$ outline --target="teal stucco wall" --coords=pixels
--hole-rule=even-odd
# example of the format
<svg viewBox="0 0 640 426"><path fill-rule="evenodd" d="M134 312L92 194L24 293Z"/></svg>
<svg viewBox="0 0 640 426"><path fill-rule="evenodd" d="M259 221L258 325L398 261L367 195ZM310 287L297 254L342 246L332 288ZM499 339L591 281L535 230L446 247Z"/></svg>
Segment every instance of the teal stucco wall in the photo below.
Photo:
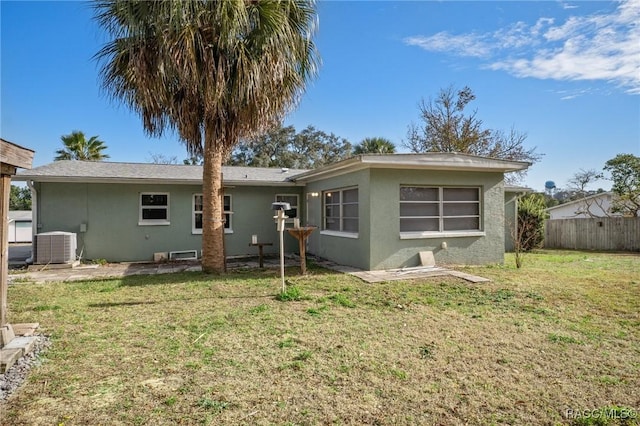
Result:
<svg viewBox="0 0 640 426"><path fill-rule="evenodd" d="M502 263L504 258L504 186L502 173L435 171L372 169L370 177L371 198L371 269L381 269L416 266L420 264L419 251L433 251L437 265L452 264L475 264ZM400 185L457 186L472 186L481 188L481 226L484 236L440 236L436 235L414 239L400 239ZM447 248L442 248L442 242L446 242Z"/></svg>
<svg viewBox="0 0 640 426"><path fill-rule="evenodd" d="M303 224L319 226L309 239L306 252L343 264L367 270L394 268L419 265L419 251L433 251L437 265L503 263L508 221L505 217L505 202L508 216L513 214L513 208L504 192L503 174L490 172L459 172L368 168L307 183L306 187L233 186L225 187L225 194L232 196L232 233L225 234L226 256L256 255L258 248L248 246L254 233L261 242L272 242L272 246L265 247L265 253L278 254L278 235L270 206L277 194L299 194L298 214ZM38 232L65 231L78 233L78 254L85 259L105 259L109 261L151 261L154 253L185 250L202 250L202 236L192 232L192 195L202 192L199 185L60 183L36 182ZM400 239L399 205L400 185L465 186L481 187L481 209L482 235L467 236L435 235L413 239ZM359 230L356 236L323 232L323 191L342 189L358 187ZM140 192L169 192L170 225L139 225ZM285 253L298 252L298 241L285 232ZM86 225L86 232L80 232L82 223Z"/></svg>
<svg viewBox="0 0 640 426"><path fill-rule="evenodd" d="M320 231L312 235L309 244L309 252L342 264L370 270L419 266L419 251L433 251L437 264L475 264L502 263L504 259L505 238L504 217L504 185L502 173L407 170L371 168L309 183L306 189L309 223L320 227ZM451 186L472 186L481 188L481 213L482 235L472 236L441 236L435 235L413 239L400 239L400 185ZM358 185L359 191L359 207L360 231L356 239L332 235L322 235L322 191L344 188ZM446 250L441 247L444 241L447 246ZM312 193L319 193L313 198Z"/></svg>
<svg viewBox="0 0 640 426"><path fill-rule="evenodd" d="M264 247L264 252L268 254L279 253L279 237L273 217L275 213L271 209L271 205L275 200L276 194L293 194L298 195L298 217L304 217L304 200L301 187L252 187L238 186L225 189L225 195L232 195L233 213L232 224L233 234L227 234L225 242L228 256L241 256L247 254L255 255L258 251L257 247L249 247L252 235L258 235L258 242L270 242L274 245ZM297 239L284 232L285 253L298 253L299 248ZM286 226L293 227L292 220L288 220Z"/></svg>
<svg viewBox="0 0 640 426"><path fill-rule="evenodd" d="M38 232L63 231L78 233L78 255L85 259L105 259L112 262L153 260L153 253L186 250L197 250L200 255L202 244L202 235L192 233L192 203L193 195L202 191L200 185L149 185L127 184L63 183L40 182L35 184L37 195L37 219ZM265 247L265 253L278 253L278 237L271 207L276 194L299 194L302 214L304 208L301 187L237 187L225 188L225 193L232 196L232 232L224 235L227 256L257 254L257 248L248 246L252 235L256 234L261 242L272 242L273 246ZM141 192L169 192L170 225L139 225L139 196ZM285 241L285 252L297 252L299 246L294 238L287 235ZM82 223L86 225L86 232L80 232Z"/></svg>
<svg viewBox="0 0 640 426"><path fill-rule="evenodd" d="M308 244L308 252L315 255L343 265L347 265L367 270L370 269L370 242L371 238L370 223L370 211L368 207L370 203L369 169L355 172L306 184L307 224L318 226L318 230L311 234ZM357 238L335 235L329 235L322 230L323 214L323 191L328 191L354 187L358 187L359 205L359 230Z"/></svg>

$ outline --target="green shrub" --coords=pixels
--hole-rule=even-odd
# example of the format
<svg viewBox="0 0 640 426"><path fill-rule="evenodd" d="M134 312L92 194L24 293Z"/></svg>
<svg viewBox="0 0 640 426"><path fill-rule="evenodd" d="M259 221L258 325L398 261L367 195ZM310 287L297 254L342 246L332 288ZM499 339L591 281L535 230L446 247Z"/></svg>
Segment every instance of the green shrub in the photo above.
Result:
<svg viewBox="0 0 640 426"><path fill-rule="evenodd" d="M548 217L544 195L537 193L533 193L525 196L520 199L518 205L518 232L516 244L520 250L526 252L542 247L544 239L544 222Z"/></svg>

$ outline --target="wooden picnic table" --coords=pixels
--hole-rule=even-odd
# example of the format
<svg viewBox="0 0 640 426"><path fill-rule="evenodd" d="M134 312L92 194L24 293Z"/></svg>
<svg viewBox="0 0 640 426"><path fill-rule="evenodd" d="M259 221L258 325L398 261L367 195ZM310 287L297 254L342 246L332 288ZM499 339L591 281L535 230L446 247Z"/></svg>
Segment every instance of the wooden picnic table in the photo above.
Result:
<svg viewBox="0 0 640 426"><path fill-rule="evenodd" d="M263 247L266 246L271 246L274 244L270 242L258 242L256 243L249 243L249 246L257 246L259 251L259 267L262 268L264 267L263 262Z"/></svg>

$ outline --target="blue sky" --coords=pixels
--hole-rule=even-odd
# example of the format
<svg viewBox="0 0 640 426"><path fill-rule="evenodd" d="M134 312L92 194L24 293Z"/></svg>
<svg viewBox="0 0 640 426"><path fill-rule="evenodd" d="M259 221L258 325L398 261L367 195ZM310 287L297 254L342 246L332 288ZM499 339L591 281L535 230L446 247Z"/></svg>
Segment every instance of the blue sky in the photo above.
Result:
<svg viewBox="0 0 640 426"><path fill-rule="evenodd" d="M546 180L554 180L560 188L579 169L602 169L604 162L619 153L640 154L640 25L640 0L616 2L584 1L460 1L352 2L328 1L318 3L319 25L316 42L324 63L299 105L284 121L300 130L309 125L346 138L355 144L367 137L387 137L401 149L410 122L419 122L418 103L436 96L442 88L470 86L477 97L471 105L486 127L508 131L512 127L527 134L526 144L546 155L531 168L523 184L542 191ZM0 4L1 23L0 134L4 138L35 150L35 166L50 162L61 145L60 136L79 129L106 142L111 161L149 162L153 153L186 158L186 150L173 134L160 139L146 137L139 118L125 107L109 100L99 89L98 65L92 58L106 40L92 19L92 10L86 2L12 2L3 0ZM610 188L610 183L602 180L596 186Z"/></svg>

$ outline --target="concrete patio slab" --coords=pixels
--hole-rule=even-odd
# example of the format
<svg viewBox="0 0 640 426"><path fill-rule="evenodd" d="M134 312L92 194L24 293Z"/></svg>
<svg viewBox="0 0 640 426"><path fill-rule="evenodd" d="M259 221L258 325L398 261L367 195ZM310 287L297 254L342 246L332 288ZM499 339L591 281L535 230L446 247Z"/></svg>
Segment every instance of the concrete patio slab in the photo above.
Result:
<svg viewBox="0 0 640 426"><path fill-rule="evenodd" d="M464 279L473 283L486 282L491 281L485 278L476 276L462 272L444 268L434 267L414 267L388 270L366 271L351 272L350 274L356 276L364 281L371 283L376 283L389 281L428 278L442 276L452 276Z"/></svg>
<svg viewBox="0 0 640 426"><path fill-rule="evenodd" d="M146 275L176 273L181 272L200 272L202 269L199 261L176 261L165 263L124 263L101 265L89 265L68 269L43 270L36 272L28 272L9 275L9 283L16 282L32 282L39 283L69 281L98 280L138 275ZM425 278L448 275L458 277L474 283L486 282L488 279L449 269L432 266L409 267L399 269L375 271L365 271L326 260L309 256L308 260L312 261L318 266L335 271L356 276L366 282L372 283L396 280ZM241 269L259 269L258 259L251 257L246 258L232 258L228 260L227 265L228 270ZM274 258L264 258L264 268L279 268L279 259ZM295 256L287 256L285 260L285 266L290 267L299 266L299 259Z"/></svg>

